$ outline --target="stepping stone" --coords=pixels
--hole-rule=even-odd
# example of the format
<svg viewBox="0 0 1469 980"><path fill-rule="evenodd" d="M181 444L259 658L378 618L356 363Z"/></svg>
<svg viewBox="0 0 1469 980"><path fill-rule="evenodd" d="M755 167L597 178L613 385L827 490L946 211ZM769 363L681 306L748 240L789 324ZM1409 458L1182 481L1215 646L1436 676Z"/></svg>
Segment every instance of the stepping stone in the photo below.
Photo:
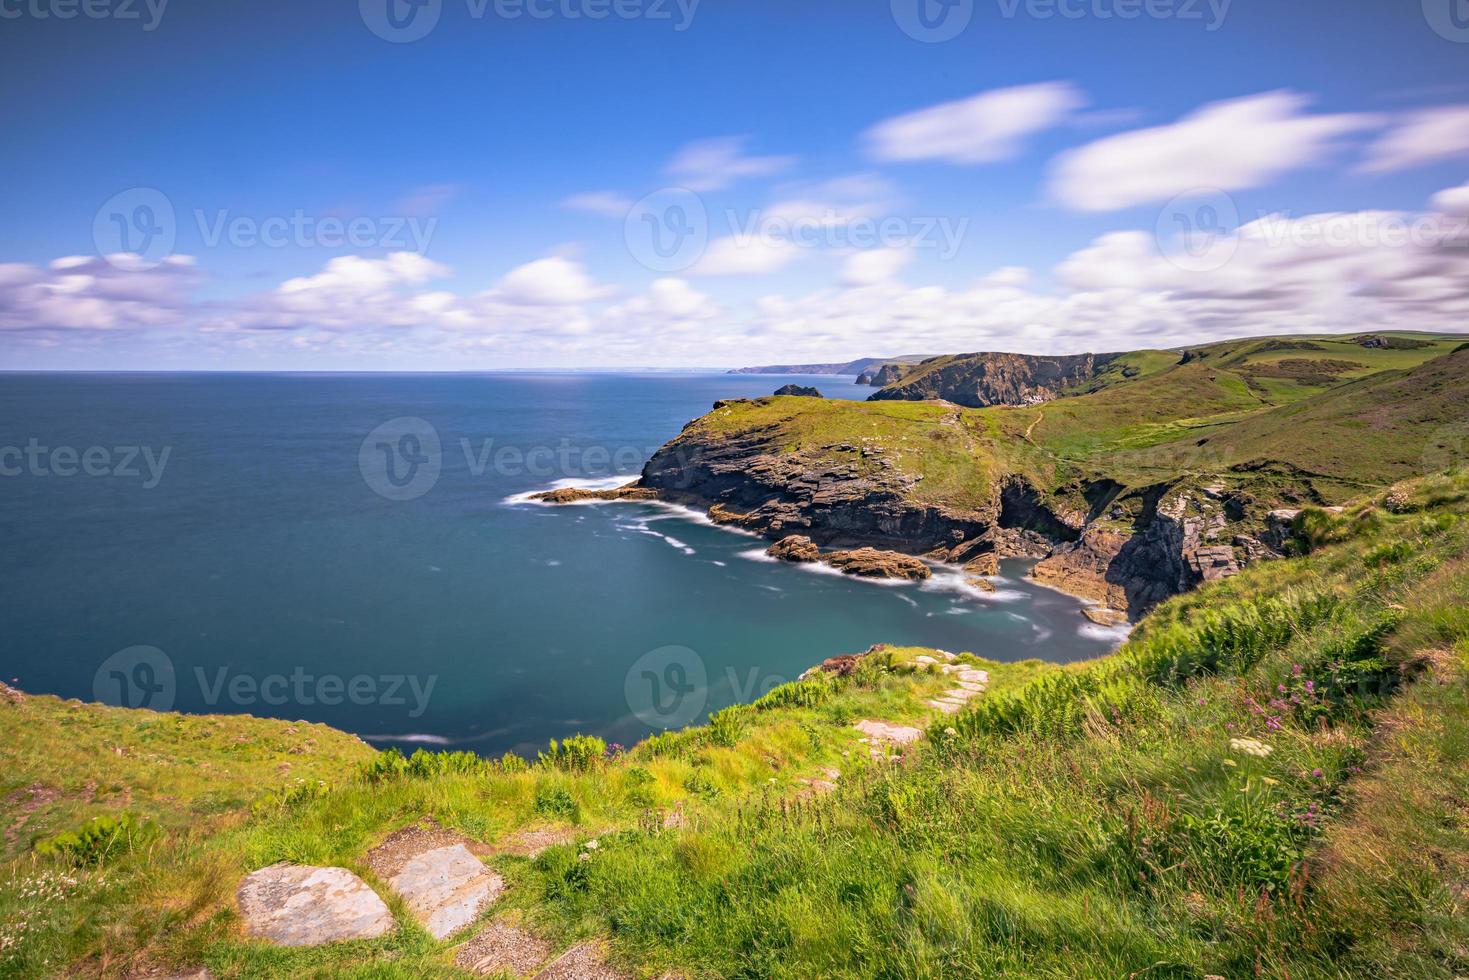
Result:
<svg viewBox="0 0 1469 980"><path fill-rule="evenodd" d="M957 703L931 700L924 703L946 714L950 714L957 713L962 707L962 703Z"/></svg>
<svg viewBox="0 0 1469 980"><path fill-rule="evenodd" d="M507 973L517 976L528 976L549 956L551 949L548 943L531 933L499 922L492 924L458 949L455 956L456 965L471 972L482 975Z"/></svg>
<svg viewBox="0 0 1469 980"><path fill-rule="evenodd" d="M442 940L476 920L486 906L493 902L506 887L502 877L485 866L468 847L471 842L434 826L405 828L393 834L368 854L368 865L397 893L433 937Z"/></svg>
<svg viewBox="0 0 1469 980"><path fill-rule="evenodd" d="M608 966L605 961L605 950L599 943L589 942L571 948L535 976L534 980L631 980L630 976Z"/></svg>
<svg viewBox="0 0 1469 980"><path fill-rule="evenodd" d="M809 788L802 793L803 798L831 792L836 789L836 783L840 778L840 771L834 768L826 767L821 770L821 776L805 778L799 780Z"/></svg>
<svg viewBox="0 0 1469 980"><path fill-rule="evenodd" d="M247 934L285 946L312 946L338 941L375 938L393 930L395 922L387 906L359 876L339 867L318 867L280 863L247 874L237 889L237 900Z"/></svg>
<svg viewBox="0 0 1469 980"><path fill-rule="evenodd" d="M903 747L915 743L923 737L922 730L909 726L903 726L875 720L863 720L852 726L860 731L872 741L894 746Z"/></svg>

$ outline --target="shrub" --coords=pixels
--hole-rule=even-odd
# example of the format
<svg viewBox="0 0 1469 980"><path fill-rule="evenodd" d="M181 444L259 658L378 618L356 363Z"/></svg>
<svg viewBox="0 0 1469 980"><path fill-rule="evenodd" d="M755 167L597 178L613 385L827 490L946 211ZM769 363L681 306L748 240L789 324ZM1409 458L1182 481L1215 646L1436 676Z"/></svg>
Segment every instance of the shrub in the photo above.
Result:
<svg viewBox="0 0 1469 980"><path fill-rule="evenodd" d="M534 801L534 808L539 814L560 818L573 823L580 822L580 806L564 787L549 785L537 786Z"/></svg>
<svg viewBox="0 0 1469 980"><path fill-rule="evenodd" d="M36 843L34 848L38 854L49 856L61 856L79 865L98 865L113 857L120 856L158 837L160 832L158 826L150 821L139 821L133 814L125 812L119 815L107 814L92 818L74 830L66 831Z"/></svg>
<svg viewBox="0 0 1469 980"><path fill-rule="evenodd" d="M752 709L745 705L734 705L710 715L709 740L712 745L723 747L732 747L737 744L744 732L745 726Z"/></svg>
<svg viewBox="0 0 1469 980"><path fill-rule="evenodd" d="M604 740L595 736L589 736L577 734L567 738L559 744L554 738L550 740L548 750L538 754L538 763L544 767L557 768L566 771L587 771L600 766L604 759L607 747Z"/></svg>
<svg viewBox="0 0 1469 980"><path fill-rule="evenodd" d="M754 702L752 706L755 710L760 711L783 707L814 708L824 703L833 693L834 684L829 675L822 674L807 680L793 682L776 687Z"/></svg>
<svg viewBox="0 0 1469 980"><path fill-rule="evenodd" d="M683 785L687 791L706 800L712 801L721 795L721 790L708 775L696 769L684 780Z"/></svg>

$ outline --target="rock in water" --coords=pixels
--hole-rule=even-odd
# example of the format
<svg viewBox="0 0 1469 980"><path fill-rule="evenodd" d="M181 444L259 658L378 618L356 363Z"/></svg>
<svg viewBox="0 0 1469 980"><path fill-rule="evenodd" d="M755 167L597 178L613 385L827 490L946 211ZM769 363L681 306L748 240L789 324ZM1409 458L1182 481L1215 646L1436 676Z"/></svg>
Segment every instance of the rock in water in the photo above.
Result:
<svg viewBox="0 0 1469 980"><path fill-rule="evenodd" d="M343 867L317 867L280 863L256 871L245 877L237 890L237 901L248 934L285 946L310 946L339 941L378 937L392 930L395 922L385 903L360 878Z"/></svg>
<svg viewBox="0 0 1469 980"><path fill-rule="evenodd" d="M920 580L929 578L932 574L930 568L918 558L896 552L870 548L860 548L855 550L832 552L821 560L847 574L866 577Z"/></svg>
<svg viewBox="0 0 1469 980"><path fill-rule="evenodd" d="M814 387L786 384L773 393L777 396L789 396L812 397L819 398L823 397L820 391Z"/></svg>
<svg viewBox="0 0 1469 980"><path fill-rule="evenodd" d="M565 504L595 501L628 500L643 500L656 499L658 494L656 489L644 487L632 483L622 487L603 490L594 490L579 488L564 488L532 494L529 499L546 503Z"/></svg>
<svg viewBox="0 0 1469 980"><path fill-rule="evenodd" d="M788 561L797 562L814 562L819 560L821 556L818 546L808 537L800 535L788 535L769 547L766 552L769 556Z"/></svg>

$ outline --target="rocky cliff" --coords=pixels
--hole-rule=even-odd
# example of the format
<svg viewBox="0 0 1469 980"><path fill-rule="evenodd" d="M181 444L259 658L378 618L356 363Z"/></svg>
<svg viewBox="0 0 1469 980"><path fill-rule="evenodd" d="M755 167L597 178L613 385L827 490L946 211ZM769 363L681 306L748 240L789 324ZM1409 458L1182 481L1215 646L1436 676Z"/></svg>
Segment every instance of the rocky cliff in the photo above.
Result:
<svg viewBox="0 0 1469 980"><path fill-rule="evenodd" d="M1032 405L1054 399L1064 389L1092 378L1120 355L1112 354L1091 354L1048 356L1002 353L972 353L929 359L871 396L871 400L918 400L939 399L968 407Z"/></svg>

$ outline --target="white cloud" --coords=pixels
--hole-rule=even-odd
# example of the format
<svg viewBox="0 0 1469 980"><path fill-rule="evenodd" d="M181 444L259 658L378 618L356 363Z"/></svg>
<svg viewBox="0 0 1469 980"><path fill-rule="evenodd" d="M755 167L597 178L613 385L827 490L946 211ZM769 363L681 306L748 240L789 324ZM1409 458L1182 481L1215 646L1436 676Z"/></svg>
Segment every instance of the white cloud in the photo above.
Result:
<svg viewBox="0 0 1469 980"><path fill-rule="evenodd" d="M1228 191L1260 186L1288 171L1321 162L1334 149L1338 137L1377 125L1376 117L1357 114L1310 115L1303 113L1310 99L1296 93L1277 91L1206 105L1174 123L1107 137L1060 155L1053 164L1050 186L1052 197L1075 210L1104 211L1165 200L1187 191L1204 188Z"/></svg>
<svg viewBox="0 0 1469 980"><path fill-rule="evenodd" d="M624 218L632 208L635 202L623 195L609 191L598 191L573 194L563 199L559 204L565 208L611 218Z"/></svg>
<svg viewBox="0 0 1469 980"><path fill-rule="evenodd" d="M0 264L0 330L123 330L182 326L192 311L188 293L197 279L191 256L173 256L152 268L135 256L118 255L107 258L77 256L58 258L44 268L22 263Z"/></svg>
<svg viewBox="0 0 1469 980"><path fill-rule="evenodd" d="M856 287L871 285L891 279L912 259L911 251L904 249L874 249L853 253L845 262L841 277L842 285Z"/></svg>
<svg viewBox="0 0 1469 980"><path fill-rule="evenodd" d="M665 168L665 174L687 189L697 192L712 191L722 189L742 179L774 175L784 171L794 164L796 158L788 156L745 156L743 150L749 138L745 136L730 136L692 142L681 148Z"/></svg>
<svg viewBox="0 0 1469 980"><path fill-rule="evenodd" d="M1399 170L1454 159L1469 158L1469 104L1419 110L1406 114L1368 148L1366 159L1359 169L1364 172L1375 173Z"/></svg>
<svg viewBox="0 0 1469 980"><path fill-rule="evenodd" d="M1057 125L1086 103L1077 87L1065 82L1050 82L993 90L882 121L862 134L870 157L887 162L937 159L959 164L988 163L1012 158L1021 152L1026 137Z"/></svg>
<svg viewBox="0 0 1469 980"><path fill-rule="evenodd" d="M616 290L595 283L580 264L559 256L552 256L527 263L506 274L499 282L495 291L498 296L508 302L531 306L572 306L606 298Z"/></svg>
<svg viewBox="0 0 1469 980"><path fill-rule="evenodd" d="M1447 215L1462 216L1469 217L1469 182L1456 187L1445 189L1435 194L1432 199L1432 204L1435 209Z"/></svg>
<svg viewBox="0 0 1469 980"><path fill-rule="evenodd" d="M757 233L733 235L717 239L711 242L703 255L687 272L693 276L735 276L760 275L775 272L802 257L804 249L786 239Z"/></svg>

